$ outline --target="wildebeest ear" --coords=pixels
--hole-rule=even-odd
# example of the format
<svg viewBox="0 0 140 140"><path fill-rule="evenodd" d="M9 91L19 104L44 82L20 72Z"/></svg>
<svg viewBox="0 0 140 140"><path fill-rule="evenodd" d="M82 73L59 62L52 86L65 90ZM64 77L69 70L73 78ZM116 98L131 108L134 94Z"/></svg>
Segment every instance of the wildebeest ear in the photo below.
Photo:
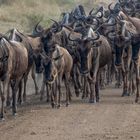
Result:
<svg viewBox="0 0 140 140"><path fill-rule="evenodd" d="M57 61L57 60L62 58L64 54L58 56L52 59L55 61Z"/></svg>
<svg viewBox="0 0 140 140"><path fill-rule="evenodd" d="M7 61L9 57L8 55L3 58L3 62Z"/></svg>
<svg viewBox="0 0 140 140"><path fill-rule="evenodd" d="M101 39L99 42L98 40L98 45L101 45L102 43Z"/></svg>
<svg viewBox="0 0 140 140"><path fill-rule="evenodd" d="M94 47L100 47L102 43L101 39L100 41L96 42L93 43Z"/></svg>

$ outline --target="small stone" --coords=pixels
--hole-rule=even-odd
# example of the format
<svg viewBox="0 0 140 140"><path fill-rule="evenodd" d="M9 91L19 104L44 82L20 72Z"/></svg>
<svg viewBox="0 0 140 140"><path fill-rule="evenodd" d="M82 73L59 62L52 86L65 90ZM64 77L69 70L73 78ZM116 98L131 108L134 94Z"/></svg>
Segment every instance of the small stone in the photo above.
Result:
<svg viewBox="0 0 140 140"><path fill-rule="evenodd" d="M131 140L132 139L136 138L134 136L130 136Z"/></svg>
<svg viewBox="0 0 140 140"><path fill-rule="evenodd" d="M34 132L29 133L32 135L36 135L36 133Z"/></svg>

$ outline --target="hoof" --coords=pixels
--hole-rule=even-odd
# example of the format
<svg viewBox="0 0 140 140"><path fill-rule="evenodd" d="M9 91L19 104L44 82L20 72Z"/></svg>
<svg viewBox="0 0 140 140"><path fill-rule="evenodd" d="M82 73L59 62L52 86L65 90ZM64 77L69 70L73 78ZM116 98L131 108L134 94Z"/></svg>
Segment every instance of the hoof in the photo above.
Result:
<svg viewBox="0 0 140 140"><path fill-rule="evenodd" d="M84 95L82 95L82 99L86 99L86 96Z"/></svg>
<svg viewBox="0 0 140 140"><path fill-rule="evenodd" d="M80 90L77 90L75 91L76 97L79 97L80 93Z"/></svg>
<svg viewBox="0 0 140 140"><path fill-rule="evenodd" d="M6 106L9 107L10 107L11 103L10 101L6 101Z"/></svg>
<svg viewBox="0 0 140 140"><path fill-rule="evenodd" d="M54 103L51 104L52 108L56 108L56 104Z"/></svg>
<svg viewBox="0 0 140 140"><path fill-rule="evenodd" d="M138 103L139 102L139 98L136 98L135 101L135 103Z"/></svg>
<svg viewBox="0 0 140 140"><path fill-rule="evenodd" d="M97 102L93 99L92 101L90 98L89 103L91 103L95 104Z"/></svg>
<svg viewBox="0 0 140 140"><path fill-rule="evenodd" d="M21 105L22 104L22 100L18 100L18 104Z"/></svg>
<svg viewBox="0 0 140 140"><path fill-rule="evenodd" d="M66 103L66 107L68 107L70 104L71 103Z"/></svg>
<svg viewBox="0 0 140 140"><path fill-rule="evenodd" d="M5 120L4 116L3 118L0 118L1 123L2 122L5 121Z"/></svg>
<svg viewBox="0 0 140 140"><path fill-rule="evenodd" d="M103 89L101 90L106 89L104 88L106 87L104 83L103 85L101 85L100 89Z"/></svg>
<svg viewBox="0 0 140 140"><path fill-rule="evenodd" d="M13 112L13 116L15 117L19 114Z"/></svg>
<svg viewBox="0 0 140 140"><path fill-rule="evenodd" d="M121 84L117 83L115 84L115 88L121 88Z"/></svg>
<svg viewBox="0 0 140 140"><path fill-rule="evenodd" d="M23 97L23 101L26 102L26 97Z"/></svg>
<svg viewBox="0 0 140 140"><path fill-rule="evenodd" d="M5 121L5 119L3 115L1 113L0 115L0 121Z"/></svg>
<svg viewBox="0 0 140 140"><path fill-rule="evenodd" d="M125 91L122 95L122 97L126 96L130 96L130 93L126 92Z"/></svg>
<svg viewBox="0 0 140 140"><path fill-rule="evenodd" d="M51 101L48 99L45 101L48 103Z"/></svg>
<svg viewBox="0 0 140 140"><path fill-rule="evenodd" d="M96 98L96 102L99 103L99 98Z"/></svg>
<svg viewBox="0 0 140 140"><path fill-rule="evenodd" d="M40 101L44 100L43 99L42 95L40 98Z"/></svg>
<svg viewBox="0 0 140 140"><path fill-rule="evenodd" d="M60 105L61 104L57 105L57 109L58 109L62 106Z"/></svg>

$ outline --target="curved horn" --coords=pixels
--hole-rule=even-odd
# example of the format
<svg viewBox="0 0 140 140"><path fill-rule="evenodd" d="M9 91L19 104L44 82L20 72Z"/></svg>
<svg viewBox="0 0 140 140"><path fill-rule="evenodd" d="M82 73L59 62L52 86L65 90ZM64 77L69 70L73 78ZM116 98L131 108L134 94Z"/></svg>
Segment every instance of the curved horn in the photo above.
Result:
<svg viewBox="0 0 140 140"><path fill-rule="evenodd" d="M102 18L103 16L103 7L99 7L101 8L97 11L101 13L101 15L96 18Z"/></svg>
<svg viewBox="0 0 140 140"><path fill-rule="evenodd" d="M89 15L92 15L92 13L94 9L93 7L92 9L89 13Z"/></svg>
<svg viewBox="0 0 140 140"><path fill-rule="evenodd" d="M34 30L38 33L44 32L42 31L44 30L42 26L39 26L39 25L41 21L41 20L38 22L37 23L35 26Z"/></svg>
<svg viewBox="0 0 140 140"><path fill-rule="evenodd" d="M73 28L70 27L66 25L63 25L63 27L64 27L70 31L74 31Z"/></svg>
<svg viewBox="0 0 140 140"><path fill-rule="evenodd" d="M103 16L103 11L98 11L102 14L99 16L96 17L98 18L102 18Z"/></svg>
<svg viewBox="0 0 140 140"><path fill-rule="evenodd" d="M112 13L114 13L114 11L115 10L111 9L111 5L114 3L110 3L108 6L109 11Z"/></svg>
<svg viewBox="0 0 140 140"><path fill-rule="evenodd" d="M92 37L88 37L86 40L94 42L95 41L99 39L100 37L99 31L98 33L96 30L96 35L98 35L94 38Z"/></svg>
<svg viewBox="0 0 140 140"><path fill-rule="evenodd" d="M130 13L130 14L134 12L135 12L135 6L133 4L129 5L131 3L127 3L124 7L123 9L126 11L128 12L126 13Z"/></svg>
<svg viewBox="0 0 140 140"><path fill-rule="evenodd" d="M52 32L58 32L62 30L62 26L56 21L52 19L49 20L53 21L56 25L55 29L52 25Z"/></svg>
<svg viewBox="0 0 140 140"><path fill-rule="evenodd" d="M90 24L95 25L99 25L100 23L100 22L98 18L94 16L95 17L92 16L90 16L86 18L85 22L87 25ZM95 19L96 21L96 23L92 20ZM91 20L91 18L92 18L92 19Z"/></svg>
<svg viewBox="0 0 140 140"><path fill-rule="evenodd" d="M107 32L106 36L112 41L114 41L115 36L116 37L113 33L114 33L112 29L111 31ZM110 34L111 34L111 35L110 36Z"/></svg>
<svg viewBox="0 0 140 140"><path fill-rule="evenodd" d="M53 21L57 26L58 27L59 27L59 23L56 21L52 19L49 20Z"/></svg>
<svg viewBox="0 0 140 140"><path fill-rule="evenodd" d="M123 0L119 0L119 3L123 3L124 1Z"/></svg>

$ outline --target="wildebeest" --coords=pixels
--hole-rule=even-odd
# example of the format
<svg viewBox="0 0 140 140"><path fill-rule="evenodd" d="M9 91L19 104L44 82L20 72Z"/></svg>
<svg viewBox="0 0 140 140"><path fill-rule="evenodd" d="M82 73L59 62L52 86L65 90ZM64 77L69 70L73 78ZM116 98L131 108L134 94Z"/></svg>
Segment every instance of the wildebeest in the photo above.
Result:
<svg viewBox="0 0 140 140"><path fill-rule="evenodd" d="M90 85L90 98L89 102L93 103L98 102L99 102L99 89L98 82L99 69L104 66L108 63L111 57L111 48L106 38L98 33L96 37L96 35L94 31L90 27L86 29L84 33L86 34L82 34L82 38L81 39L79 38L72 41L76 41L78 46L78 51L80 59L80 70L81 74L87 77ZM72 40L71 37L70 39Z"/></svg>
<svg viewBox="0 0 140 140"><path fill-rule="evenodd" d="M115 59L118 60L121 62L122 59L121 58L123 53L126 49L125 45L129 46L127 47L127 53L131 54L130 55L128 58L127 56L127 63L123 64L122 63L122 68L126 71L124 77L123 75L125 81L124 86L125 92L127 88L128 75L126 78L126 72L130 70L130 65L131 57L132 54L132 63L134 63L135 70L136 74L136 83L137 87L136 100L134 101L138 102L139 94L139 67L138 63L139 55L139 51L140 45L139 47L140 40L139 36L140 32L140 19L137 19L139 18L129 16L127 13L123 13L126 12L123 10L121 11L119 11L118 16L119 14L119 19L118 24L121 28L122 29L117 29L117 27L115 31L116 37L112 40L116 39L119 40L120 43L118 44L123 44L124 47L118 47L116 54L120 55ZM125 67L125 64L130 64L126 66L128 67ZM129 42L129 45L125 43L128 42ZM130 50L132 51L128 51L128 50L132 49ZM111 39L113 36L111 37L110 35Z"/></svg>
<svg viewBox="0 0 140 140"><path fill-rule="evenodd" d="M10 82L12 90L12 109L13 115L16 115L17 111L16 99L16 95L18 88L19 84L27 70L28 64L28 54L27 50L22 43L21 43L14 41L10 41L5 37L2 36L0 39L0 61L0 78L3 88L0 88L2 105L1 108L1 113L0 118L3 119L4 119L4 109L5 97L8 91L9 86L8 88L9 82Z"/></svg>
<svg viewBox="0 0 140 140"><path fill-rule="evenodd" d="M25 102L26 98L26 85L28 78L29 73L31 70L31 75L34 82L35 88L35 93L38 94L39 90L36 79L35 74L36 73L42 73L43 69L42 67L37 67L37 63L36 65L34 64L38 62L36 60L36 59L39 55L41 50L40 39L40 37L35 37L30 35L26 35L22 33L16 29L12 29L8 31L9 35L9 39L12 40L13 40L23 43L26 48L27 48L28 52L28 57L29 59L28 64L28 68L24 77L24 84L23 99ZM20 103L22 102L22 98L20 93L19 95L19 99L18 99Z"/></svg>
<svg viewBox="0 0 140 140"><path fill-rule="evenodd" d="M48 84L53 84L53 86L57 83L56 88L58 88L59 93L58 102L58 107L60 107L61 89L61 82L63 78L65 84L66 90L66 104L68 107L70 96L71 96L69 84L70 77L71 71L73 64L73 60L71 56L68 51L64 48L59 46L56 41L55 39L57 38L51 36L53 35L49 32L44 33L42 37L41 36L41 41L43 46L43 50L44 50L42 54L44 70L44 80L43 85ZM54 102L53 97L53 93L51 93L52 101L52 106L57 105L57 100L55 96L55 99L56 99ZM57 96L57 92L54 93L56 97ZM55 87L51 87L53 88ZM53 89L52 90L53 92ZM42 92L43 94L43 91Z"/></svg>

